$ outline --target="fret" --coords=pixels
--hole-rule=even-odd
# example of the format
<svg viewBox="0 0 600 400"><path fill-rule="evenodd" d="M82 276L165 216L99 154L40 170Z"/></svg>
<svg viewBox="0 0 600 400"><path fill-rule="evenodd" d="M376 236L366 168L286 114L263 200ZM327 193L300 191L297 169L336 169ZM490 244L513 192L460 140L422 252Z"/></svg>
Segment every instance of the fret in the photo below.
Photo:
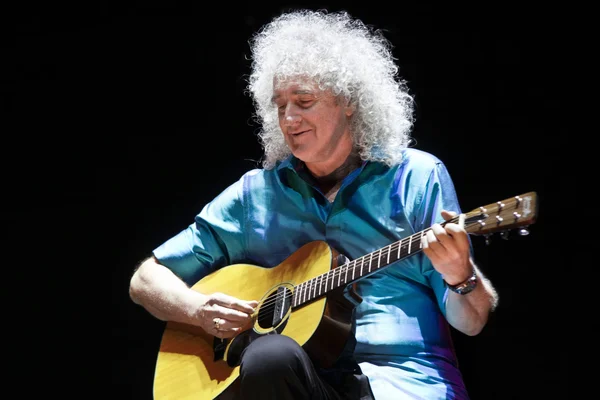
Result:
<svg viewBox="0 0 600 400"><path fill-rule="evenodd" d="M319 289L319 293L320 292L322 288L323 280L326 279L326 275L320 275L316 278L315 283L316 287L315 285L314 296L312 297L316 297L317 295L317 288Z"/></svg>
<svg viewBox="0 0 600 400"><path fill-rule="evenodd" d="M313 282L314 281L311 280L307 281L304 290L304 298L305 296L304 302L309 301L310 301L311 297L311 293Z"/></svg>
<svg viewBox="0 0 600 400"><path fill-rule="evenodd" d="M320 275L311 280L314 281L316 286L318 283L319 289L319 291L326 292L327 290L325 277L322 275ZM325 287L323 290L323 284L325 280ZM320 278L320 282L319 280Z"/></svg>
<svg viewBox="0 0 600 400"><path fill-rule="evenodd" d="M325 283L325 288L323 288L323 281L327 282L327 275L319 275L316 280L319 287L319 295L321 295L321 293L325 293L327 290L327 283ZM317 291L315 288L315 298L317 295Z"/></svg>
<svg viewBox="0 0 600 400"><path fill-rule="evenodd" d="M315 293L314 297L316 297L317 289L318 288L320 293L323 288L323 281L327 279L327 275L318 275L315 280L314 278L315 284ZM325 289L326 291L326 286Z"/></svg>
<svg viewBox="0 0 600 400"><path fill-rule="evenodd" d="M306 284L303 288L303 303L306 302L306 294L308 290L305 289L307 289L306 286Z"/></svg>
<svg viewBox="0 0 600 400"><path fill-rule="evenodd" d="M302 292L301 290L303 283L300 284L296 286L296 290L297 296L296 305L299 305L301 302L301 296Z"/></svg>
<svg viewBox="0 0 600 400"><path fill-rule="evenodd" d="M345 265L345 276L344 283L348 282L348 271L349 263L348 263L346 264Z"/></svg>
<svg viewBox="0 0 600 400"><path fill-rule="evenodd" d="M329 290L333 290L334 288L335 277L334 277L332 273L331 276L332 274L331 279L331 289Z"/></svg>
<svg viewBox="0 0 600 400"><path fill-rule="evenodd" d="M312 281L313 280L310 280L305 282L305 285L303 289L303 302L309 301L311 299Z"/></svg>
<svg viewBox="0 0 600 400"><path fill-rule="evenodd" d="M391 250L390 246L386 246L387 252L387 260L386 264L389 264L390 262L390 256Z"/></svg>
<svg viewBox="0 0 600 400"><path fill-rule="evenodd" d="M320 275L313 279L314 280L318 282L319 289L320 293L322 291L323 293L327 292L327 276L326 274L324 275ZM325 285L325 287L322 286Z"/></svg>
<svg viewBox="0 0 600 400"><path fill-rule="evenodd" d="M306 283L305 281L302 290L302 302L306 302L307 298L307 295L309 291L309 287L310 281L307 281Z"/></svg>

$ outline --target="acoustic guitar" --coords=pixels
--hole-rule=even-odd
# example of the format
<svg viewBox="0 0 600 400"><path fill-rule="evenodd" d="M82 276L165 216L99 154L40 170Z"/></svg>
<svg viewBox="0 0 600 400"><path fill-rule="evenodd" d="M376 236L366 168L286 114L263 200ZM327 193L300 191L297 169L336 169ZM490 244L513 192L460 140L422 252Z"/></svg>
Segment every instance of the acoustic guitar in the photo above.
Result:
<svg viewBox="0 0 600 400"><path fill-rule="evenodd" d="M245 300L260 299L250 326L233 338L221 340L198 327L174 322L167 322L161 341L156 364L153 390L155 399L206 399L225 398L239 375L239 360L242 350L261 335L282 334L293 339L305 349L316 365L325 368L332 365L339 357L351 332L352 311L361 301L353 286L357 281L421 251L421 238L430 228L421 231L351 261L347 259L323 241L313 241L304 245L275 267L269 268L248 264L235 264L221 268L197 282L191 288L205 294L220 292ZM445 222L462 223L468 234L487 236L496 233L506 234L511 230L519 228L519 233L528 234L527 227L537 219L537 193L530 192L474 209Z"/></svg>

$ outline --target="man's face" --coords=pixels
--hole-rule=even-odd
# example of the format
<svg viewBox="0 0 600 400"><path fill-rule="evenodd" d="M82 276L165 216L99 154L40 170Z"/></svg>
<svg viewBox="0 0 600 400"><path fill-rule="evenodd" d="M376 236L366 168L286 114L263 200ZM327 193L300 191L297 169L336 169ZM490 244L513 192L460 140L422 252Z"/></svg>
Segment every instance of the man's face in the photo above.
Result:
<svg viewBox="0 0 600 400"><path fill-rule="evenodd" d="M276 81L272 100L278 109L279 123L286 142L294 156L307 163L330 163L332 158L339 157L340 147L346 148L349 141L351 147L352 138L349 128L349 118L352 114L352 110L333 96L331 92L320 90L316 84L300 79L279 84Z"/></svg>

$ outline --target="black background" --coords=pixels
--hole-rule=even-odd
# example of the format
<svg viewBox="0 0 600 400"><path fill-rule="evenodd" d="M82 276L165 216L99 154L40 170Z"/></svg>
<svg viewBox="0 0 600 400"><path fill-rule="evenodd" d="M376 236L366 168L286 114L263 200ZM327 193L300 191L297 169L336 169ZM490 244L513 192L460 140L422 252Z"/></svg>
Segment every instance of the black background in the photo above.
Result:
<svg viewBox="0 0 600 400"><path fill-rule="evenodd" d="M565 268L560 236L548 229L563 205L554 199L569 186L555 183L563 149L558 140L562 109L560 91L565 82L564 64L568 64L564 35L560 29L561 11L550 9L477 8L398 4L398 10L377 4L290 3L273 6L151 1L113 4L105 2L23 9L12 21L14 36L7 48L9 73L3 75L3 105L13 123L4 140L2 163L4 188L2 221L6 238L5 256L13 256L11 271L25 282L6 286L12 300L5 311L15 339L24 339L26 346L7 346L20 360L38 360L25 369L29 391L76 393L77 399L108 390L114 397L151 399L154 363L163 325L130 301L127 291L132 269L158 245L188 225L204 204L257 163L262 154L256 139L250 98L244 93L249 51L247 42L251 34L279 12L296 6L345 10L384 31L417 103L415 130L416 147L435 154L448 165L464 211L532 190L539 195L539 216L528 237L494 238L488 247L480 237L473 238L480 267L492 279L500 295L500 305L481 334L471 338L455 333L458 355L472 399L561 398L570 391L569 328L565 298L556 298L556 271Z"/></svg>

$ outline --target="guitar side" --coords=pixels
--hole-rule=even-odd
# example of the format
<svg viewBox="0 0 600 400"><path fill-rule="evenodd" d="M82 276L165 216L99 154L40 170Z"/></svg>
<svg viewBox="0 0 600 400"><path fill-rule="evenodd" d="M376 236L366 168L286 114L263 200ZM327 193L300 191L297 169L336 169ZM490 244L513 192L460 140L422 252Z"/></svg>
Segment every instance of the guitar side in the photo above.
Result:
<svg viewBox="0 0 600 400"><path fill-rule="evenodd" d="M161 342L156 364L153 390L155 399L195 399L200 398L213 399L225 391L239 376L239 366L231 367L223 360L214 360L213 342L214 337L198 327L172 322L167 323ZM334 258L336 254L325 242L315 241L307 244L291 255L278 266L271 268L264 268L249 264L236 264L222 268L207 276L195 284L192 289L205 294L220 292L245 300L260 300L282 283L299 284L329 271L335 265ZM344 323L339 326L330 317L322 318L327 311L331 310L340 314L339 307L333 304L328 307L326 296L294 309L281 333L293 339L301 346L305 345L317 331L322 332L346 327ZM324 329L317 330L324 319ZM318 352L322 350L315 347L313 351Z"/></svg>

